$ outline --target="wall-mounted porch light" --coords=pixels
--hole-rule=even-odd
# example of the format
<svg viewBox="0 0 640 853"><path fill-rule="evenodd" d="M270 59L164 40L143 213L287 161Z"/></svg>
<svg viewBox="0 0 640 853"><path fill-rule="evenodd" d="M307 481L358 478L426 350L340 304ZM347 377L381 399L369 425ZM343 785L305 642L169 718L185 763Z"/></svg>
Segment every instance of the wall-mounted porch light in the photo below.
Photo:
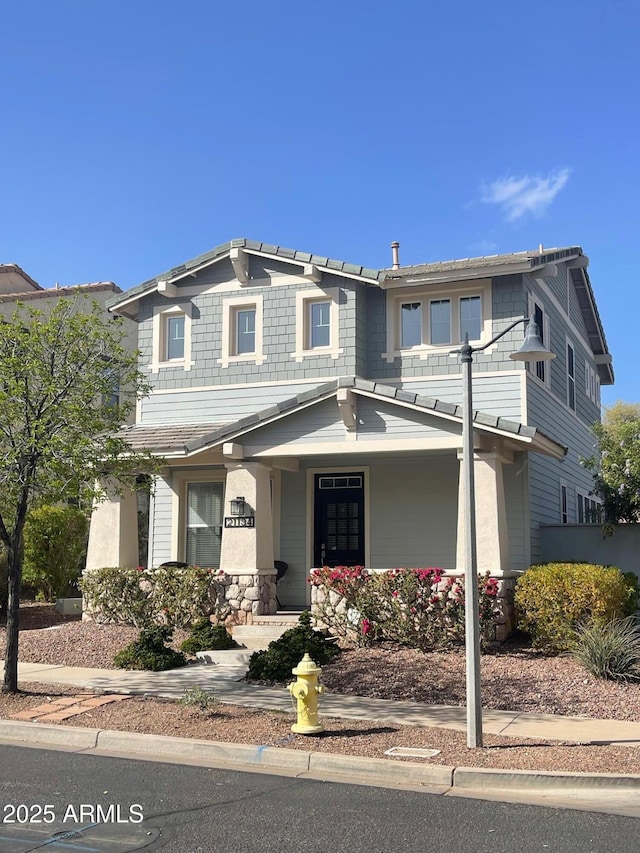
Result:
<svg viewBox="0 0 640 853"><path fill-rule="evenodd" d="M245 516L245 498L241 495L230 501L230 511L232 516Z"/></svg>

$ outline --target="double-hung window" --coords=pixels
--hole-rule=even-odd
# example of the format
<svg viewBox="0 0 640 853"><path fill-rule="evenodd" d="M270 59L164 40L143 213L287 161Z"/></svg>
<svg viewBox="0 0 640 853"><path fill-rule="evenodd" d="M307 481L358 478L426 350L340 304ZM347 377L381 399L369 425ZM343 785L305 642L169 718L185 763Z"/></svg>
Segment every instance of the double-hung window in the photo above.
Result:
<svg viewBox="0 0 640 853"><path fill-rule="evenodd" d="M331 304L328 299L327 301L310 301L308 305L307 330L307 349L313 349L329 347L331 340Z"/></svg>
<svg viewBox="0 0 640 853"><path fill-rule="evenodd" d="M165 355L167 361L178 360L184 359L185 347L185 318L183 314L173 315L168 314L165 319L166 325L166 351Z"/></svg>
<svg viewBox="0 0 640 853"><path fill-rule="evenodd" d="M225 298L222 305L222 335L220 365L225 368L232 364L242 362L253 362L261 366L265 359L263 352L263 294L254 294L253 295Z"/></svg>
<svg viewBox="0 0 640 853"><path fill-rule="evenodd" d="M480 339L482 331L482 323L481 300L479 296L460 297L459 307L460 319L459 323L460 327L460 341L463 343L467 334L470 341L476 341Z"/></svg>
<svg viewBox="0 0 640 853"><path fill-rule="evenodd" d="M245 308L237 308L235 316L235 327L236 339L235 354L238 355L255 353L256 323L256 308L254 306Z"/></svg>
<svg viewBox="0 0 640 853"><path fill-rule="evenodd" d="M429 304L429 344L435 346L447 344L451 343L452 336L451 327L451 299L441 299L439 300L431 300Z"/></svg>
<svg viewBox="0 0 640 853"><path fill-rule="evenodd" d="M328 358L337 359L342 352L339 343L339 318L340 300L344 299L339 288L318 286L296 290L296 305L295 350L290 356L299 362L309 358Z"/></svg>
<svg viewBox="0 0 640 853"><path fill-rule="evenodd" d="M422 345L422 304L418 302L401 303L401 347L406 348Z"/></svg>

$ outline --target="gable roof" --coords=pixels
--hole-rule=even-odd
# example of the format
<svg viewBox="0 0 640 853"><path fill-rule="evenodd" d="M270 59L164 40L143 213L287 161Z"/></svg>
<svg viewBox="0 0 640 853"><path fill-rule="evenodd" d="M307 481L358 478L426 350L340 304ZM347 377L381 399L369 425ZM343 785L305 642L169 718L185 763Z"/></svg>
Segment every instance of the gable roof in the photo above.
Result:
<svg viewBox="0 0 640 853"><path fill-rule="evenodd" d="M310 264L328 272L341 274L371 282L378 282L385 276L381 271L314 254L244 238L237 238L221 244L215 248L130 289L119 297L110 301L108 309L116 311L120 308L157 289L159 282L165 281L170 283L228 257L232 249L241 249L250 253L292 262L299 265Z"/></svg>
<svg viewBox="0 0 640 853"><path fill-rule="evenodd" d="M171 284L229 256L234 249L303 266L308 264L320 270L356 279L386 290L413 284L433 284L503 275L527 273L544 277L545 267L550 271L555 263L569 262L571 277L575 286L589 340L598 366L601 384L613 384L614 378L611 358L587 271L588 259L579 246L510 253L453 260L378 270L310 253L244 238L237 238L221 244L212 249L122 293L107 302L107 309L135 319L135 303L141 298L158 290L161 282Z"/></svg>
<svg viewBox="0 0 640 853"><path fill-rule="evenodd" d="M348 375L323 384L231 423L180 425L136 425L123 427L117 434L135 450L147 449L159 455L178 457L187 457L217 446L335 395L340 388L347 388L358 394L426 413L442 419L462 424L463 414L462 407L401 389ZM536 428L476 410L473 417L474 427L477 431L498 435L513 441L523 449L539 452L560 459L566 455L567 447L555 441Z"/></svg>

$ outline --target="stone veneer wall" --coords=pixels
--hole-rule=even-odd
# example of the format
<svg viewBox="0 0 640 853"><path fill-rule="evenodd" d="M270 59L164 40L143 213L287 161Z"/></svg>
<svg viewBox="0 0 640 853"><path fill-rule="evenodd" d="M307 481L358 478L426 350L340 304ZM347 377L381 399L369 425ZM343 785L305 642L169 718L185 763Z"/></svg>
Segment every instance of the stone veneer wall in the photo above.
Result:
<svg viewBox="0 0 640 853"><path fill-rule="evenodd" d="M220 620L227 624L252 624L254 616L267 615L274 615L277 610L276 587L276 573L255 573L244 575L225 575L216 577L216 583L219 587L218 610L220 614Z"/></svg>
<svg viewBox="0 0 640 853"><path fill-rule="evenodd" d="M495 641L504 642L516 626L514 599L516 577L500 577L496 579L498 583L498 593L496 598L494 611L495 633ZM322 588L311 585L311 607L312 613L318 614L326 604L326 593ZM329 591L328 605L331 612L344 616L346 612L346 605L344 599L340 594L333 591ZM458 571L444 574L442 584L449 577L459 575Z"/></svg>

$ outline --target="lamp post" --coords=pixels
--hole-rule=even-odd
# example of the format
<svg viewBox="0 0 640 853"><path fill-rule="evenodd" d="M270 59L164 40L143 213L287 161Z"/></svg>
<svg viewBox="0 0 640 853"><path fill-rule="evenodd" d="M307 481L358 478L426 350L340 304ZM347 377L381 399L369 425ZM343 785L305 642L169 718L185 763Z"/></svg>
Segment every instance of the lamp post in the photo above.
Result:
<svg viewBox="0 0 640 853"><path fill-rule="evenodd" d="M464 346L452 352L459 355L463 368L463 476L462 480L463 496L462 504L465 514L463 555L465 571L465 643L467 730L467 747L472 748L482 747L482 711L480 681L480 653L479 602L477 578L476 516L475 509L475 485L473 455L473 437L472 366L473 353L482 351L495 343L520 323L527 323L527 318L518 318L483 346L471 347L466 334ZM528 321L524 341L520 349L509 356L512 360L521 360L527 362L538 362L552 359L556 356L542 344L535 319L531 317Z"/></svg>

